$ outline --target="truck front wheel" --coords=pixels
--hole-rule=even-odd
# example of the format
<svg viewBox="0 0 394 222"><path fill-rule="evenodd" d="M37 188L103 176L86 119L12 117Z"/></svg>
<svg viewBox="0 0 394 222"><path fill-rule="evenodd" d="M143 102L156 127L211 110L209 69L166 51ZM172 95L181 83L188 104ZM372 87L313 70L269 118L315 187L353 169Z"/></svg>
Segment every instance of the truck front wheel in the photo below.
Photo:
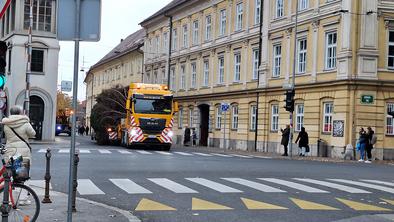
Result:
<svg viewBox="0 0 394 222"><path fill-rule="evenodd" d="M170 151L171 147L171 144L166 144L162 146L162 150L165 151Z"/></svg>

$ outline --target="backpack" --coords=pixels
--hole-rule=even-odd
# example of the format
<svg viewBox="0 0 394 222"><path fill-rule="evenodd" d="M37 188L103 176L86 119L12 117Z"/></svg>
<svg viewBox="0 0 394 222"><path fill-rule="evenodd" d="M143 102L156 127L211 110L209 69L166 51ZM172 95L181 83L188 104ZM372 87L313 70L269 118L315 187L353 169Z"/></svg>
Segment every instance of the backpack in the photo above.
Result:
<svg viewBox="0 0 394 222"><path fill-rule="evenodd" d="M373 133L370 143L371 145L375 145L377 141L377 136L374 134Z"/></svg>

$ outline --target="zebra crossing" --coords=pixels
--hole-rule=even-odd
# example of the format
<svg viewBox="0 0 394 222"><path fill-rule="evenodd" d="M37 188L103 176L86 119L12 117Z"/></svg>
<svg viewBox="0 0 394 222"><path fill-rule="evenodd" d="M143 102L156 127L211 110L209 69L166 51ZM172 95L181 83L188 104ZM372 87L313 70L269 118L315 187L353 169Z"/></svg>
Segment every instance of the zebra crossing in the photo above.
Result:
<svg viewBox="0 0 394 222"><path fill-rule="evenodd" d="M96 184L102 184L106 181L100 181L95 184L92 179L78 179L78 186L77 190L80 195L105 195L107 191L117 190L129 194L157 194L164 191L170 194L194 194L203 193L209 191L224 194L229 194L246 193L252 191L258 191L264 193L286 193L291 194L295 192L299 193L314 194L325 194L341 192L352 194L370 194L376 192L394 194L394 188L375 184L391 184L391 181L371 180L330 179L293 178L284 179L282 178L254 178L250 179L238 178L220 178L212 179L197 177L187 177L174 179L168 178L146 178L142 180L133 180L129 178L112 178L108 179L111 185L110 187L101 187ZM35 184L44 183L41 180L30 180L28 184Z"/></svg>
<svg viewBox="0 0 394 222"><path fill-rule="evenodd" d="M264 159L271 159L271 157L264 157L253 155L226 154L220 153L209 153L195 152L175 151L171 152L159 151L134 150L114 149L92 149L82 148L78 150L80 154L99 154L108 155L112 154L133 155L153 155L174 156L197 157L217 157L232 158L251 159L255 158ZM60 148L62 149L56 149L52 150L52 153L65 154L69 154L71 149ZM39 153L46 153L48 149L41 149L36 152Z"/></svg>

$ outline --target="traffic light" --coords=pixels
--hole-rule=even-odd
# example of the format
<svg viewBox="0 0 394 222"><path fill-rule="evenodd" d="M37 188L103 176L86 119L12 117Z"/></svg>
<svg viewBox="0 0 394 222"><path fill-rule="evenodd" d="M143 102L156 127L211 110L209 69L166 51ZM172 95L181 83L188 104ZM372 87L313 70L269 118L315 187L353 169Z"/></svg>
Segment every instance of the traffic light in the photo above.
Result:
<svg viewBox="0 0 394 222"><path fill-rule="evenodd" d="M8 47L7 48L7 43L3 41L0 41L0 89L3 89L6 81L5 71L6 65L6 55Z"/></svg>
<svg viewBox="0 0 394 222"><path fill-rule="evenodd" d="M284 101L285 101L285 105L284 108L289 112L293 112L294 110L294 102L295 90L287 90L285 94L286 98Z"/></svg>

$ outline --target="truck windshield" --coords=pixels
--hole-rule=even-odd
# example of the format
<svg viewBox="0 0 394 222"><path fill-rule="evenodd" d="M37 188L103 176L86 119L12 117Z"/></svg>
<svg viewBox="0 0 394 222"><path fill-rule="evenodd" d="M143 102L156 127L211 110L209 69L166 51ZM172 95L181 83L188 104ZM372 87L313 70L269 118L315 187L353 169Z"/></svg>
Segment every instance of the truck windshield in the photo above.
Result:
<svg viewBox="0 0 394 222"><path fill-rule="evenodd" d="M164 99L142 98L138 98L134 100L134 111L135 113L148 114L171 114L172 108L172 106L171 99Z"/></svg>

